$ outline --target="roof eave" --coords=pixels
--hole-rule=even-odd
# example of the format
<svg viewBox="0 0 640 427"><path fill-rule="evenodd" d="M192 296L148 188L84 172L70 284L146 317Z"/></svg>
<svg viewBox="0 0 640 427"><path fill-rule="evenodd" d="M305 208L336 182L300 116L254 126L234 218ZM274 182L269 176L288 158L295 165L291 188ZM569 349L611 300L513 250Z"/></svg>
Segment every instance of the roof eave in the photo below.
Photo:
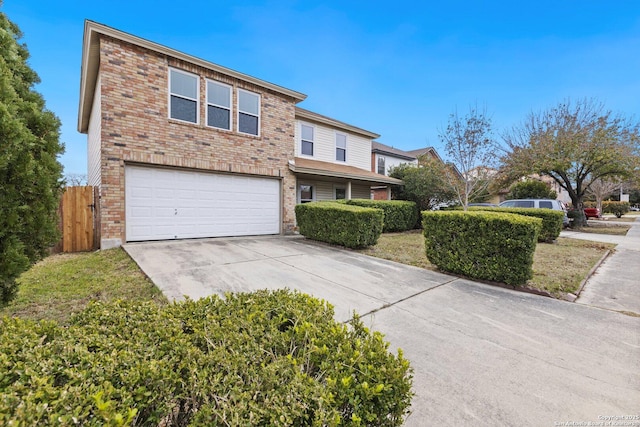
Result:
<svg viewBox="0 0 640 427"><path fill-rule="evenodd" d="M385 155L394 157L405 160L414 161L418 159L416 157L399 155L399 154L387 151L380 149L372 149L372 153L376 153L383 154Z"/></svg>
<svg viewBox="0 0 640 427"><path fill-rule="evenodd" d="M120 40L178 59L236 78L293 98L296 103L305 100L307 95L283 87L236 71L202 59L121 31L90 20L85 20L82 60L79 115L78 124L78 130L82 133L87 133L88 124L97 78L99 62L99 43L98 34L100 34Z"/></svg>
<svg viewBox="0 0 640 427"><path fill-rule="evenodd" d="M328 117L296 106L295 111L296 119L303 119L317 122L341 129L348 130L348 131L362 135L368 138L375 139L380 137L380 135L366 130Z"/></svg>
<svg viewBox="0 0 640 427"><path fill-rule="evenodd" d="M321 176L347 179L351 180L364 181L374 183L381 183L398 185L402 185L403 181L398 179L384 176L376 177L339 172L329 171L311 168L301 167L290 164L289 166L291 171L297 174L301 174Z"/></svg>

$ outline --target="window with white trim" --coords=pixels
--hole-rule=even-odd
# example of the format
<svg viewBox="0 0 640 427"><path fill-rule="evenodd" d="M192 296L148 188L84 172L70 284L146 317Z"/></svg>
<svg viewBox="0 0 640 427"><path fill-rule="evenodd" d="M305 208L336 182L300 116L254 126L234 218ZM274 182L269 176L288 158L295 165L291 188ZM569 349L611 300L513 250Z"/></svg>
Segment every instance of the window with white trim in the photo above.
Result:
<svg viewBox="0 0 640 427"><path fill-rule="evenodd" d="M345 134L337 133L335 134L336 144L336 161L346 162L347 137Z"/></svg>
<svg viewBox="0 0 640 427"><path fill-rule="evenodd" d="M377 173L382 175L386 175L385 164L385 158L381 156L379 156L377 162Z"/></svg>
<svg viewBox="0 0 640 427"><path fill-rule="evenodd" d="M207 80L207 126L228 130L231 130L231 118L232 90L231 86L217 82Z"/></svg>
<svg viewBox="0 0 640 427"><path fill-rule="evenodd" d="M301 134L301 154L311 156L313 156L314 150L314 127L306 124L300 124Z"/></svg>
<svg viewBox="0 0 640 427"><path fill-rule="evenodd" d="M298 191L299 199L300 203L305 203L312 202L315 198L315 190L313 185L305 184L300 184L299 187Z"/></svg>
<svg viewBox="0 0 640 427"><path fill-rule="evenodd" d="M169 86L170 97L169 102L169 114L170 118L193 123L198 123L199 99L199 76L175 69L170 69Z"/></svg>
<svg viewBox="0 0 640 427"><path fill-rule="evenodd" d="M238 89L238 132L259 136L260 118L260 95L255 93L240 89Z"/></svg>
<svg viewBox="0 0 640 427"><path fill-rule="evenodd" d="M334 186L334 199L337 200L346 199L346 187L344 186Z"/></svg>

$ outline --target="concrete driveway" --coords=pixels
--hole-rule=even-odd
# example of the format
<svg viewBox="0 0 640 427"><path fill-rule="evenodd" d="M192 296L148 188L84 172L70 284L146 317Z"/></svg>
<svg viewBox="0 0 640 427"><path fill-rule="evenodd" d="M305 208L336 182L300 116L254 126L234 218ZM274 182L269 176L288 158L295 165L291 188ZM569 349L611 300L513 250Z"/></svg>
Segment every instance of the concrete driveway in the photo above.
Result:
<svg viewBox="0 0 640 427"><path fill-rule="evenodd" d="M126 244L125 249L169 299L196 298L217 293L283 288L297 289L328 301L336 307L336 319L343 321L349 318L353 310L364 316L365 323L384 333L394 348L402 348L415 370L413 412L406 421L406 426L449 425L483 425L553 426L603 422L603 416L640 415L640 318L606 310L498 288L318 244L296 237L263 237L161 242Z"/></svg>

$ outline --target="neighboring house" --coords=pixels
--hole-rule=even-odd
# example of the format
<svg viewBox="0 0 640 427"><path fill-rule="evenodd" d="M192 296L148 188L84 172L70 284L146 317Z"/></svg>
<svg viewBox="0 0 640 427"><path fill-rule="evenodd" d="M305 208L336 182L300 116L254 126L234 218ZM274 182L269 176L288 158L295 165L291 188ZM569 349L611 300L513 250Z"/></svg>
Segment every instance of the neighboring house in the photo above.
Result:
<svg viewBox="0 0 640 427"><path fill-rule="evenodd" d="M101 249L132 241L289 233L295 229L295 203L304 201L369 196L369 186L401 182L392 178L377 176L369 171L370 144L375 134L296 107L306 95L238 72L94 22L86 21L83 46L78 130L88 135L88 184L100 188L99 213Z"/></svg>
<svg viewBox="0 0 640 427"><path fill-rule="evenodd" d="M388 176L392 168L405 164L409 164L420 165L425 158L432 158L444 163L444 162L433 147L429 147L407 151L402 150L374 141L371 147L371 171L381 175ZM385 200L390 198L390 185L371 187L371 197L376 200Z"/></svg>
<svg viewBox="0 0 640 427"><path fill-rule="evenodd" d="M402 164L418 164L418 160L416 155L410 152L405 151L374 141L371 146L371 171L375 172L378 174L388 176L391 169Z"/></svg>

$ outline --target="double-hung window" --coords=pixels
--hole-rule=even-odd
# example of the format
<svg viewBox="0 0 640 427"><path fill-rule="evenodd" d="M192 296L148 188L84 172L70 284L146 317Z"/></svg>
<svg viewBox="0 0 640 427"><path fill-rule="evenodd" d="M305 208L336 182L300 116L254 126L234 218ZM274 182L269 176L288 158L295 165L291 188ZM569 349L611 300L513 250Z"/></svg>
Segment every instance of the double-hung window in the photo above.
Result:
<svg viewBox="0 0 640 427"><path fill-rule="evenodd" d="M300 203L306 203L314 201L315 197L314 190L314 186L307 184L300 184L298 190Z"/></svg>
<svg viewBox="0 0 640 427"><path fill-rule="evenodd" d="M231 130L231 121L232 87L221 83L207 80L207 125L213 127L227 130Z"/></svg>
<svg viewBox="0 0 640 427"><path fill-rule="evenodd" d="M238 89L238 131L242 133L259 136L260 118L260 95L240 89Z"/></svg>
<svg viewBox="0 0 640 427"><path fill-rule="evenodd" d="M336 134L336 161L346 162L346 156L347 138L345 134L337 133Z"/></svg>
<svg viewBox="0 0 640 427"><path fill-rule="evenodd" d="M302 123L300 127L301 131L301 154L311 156L313 156L314 150L314 127Z"/></svg>
<svg viewBox="0 0 640 427"><path fill-rule="evenodd" d="M381 156L379 156L377 162L377 173L382 175L386 175L385 164L385 158Z"/></svg>
<svg viewBox="0 0 640 427"><path fill-rule="evenodd" d="M170 99L169 103L170 113L170 118L198 124L198 106L199 80L198 76L174 69L170 69Z"/></svg>

